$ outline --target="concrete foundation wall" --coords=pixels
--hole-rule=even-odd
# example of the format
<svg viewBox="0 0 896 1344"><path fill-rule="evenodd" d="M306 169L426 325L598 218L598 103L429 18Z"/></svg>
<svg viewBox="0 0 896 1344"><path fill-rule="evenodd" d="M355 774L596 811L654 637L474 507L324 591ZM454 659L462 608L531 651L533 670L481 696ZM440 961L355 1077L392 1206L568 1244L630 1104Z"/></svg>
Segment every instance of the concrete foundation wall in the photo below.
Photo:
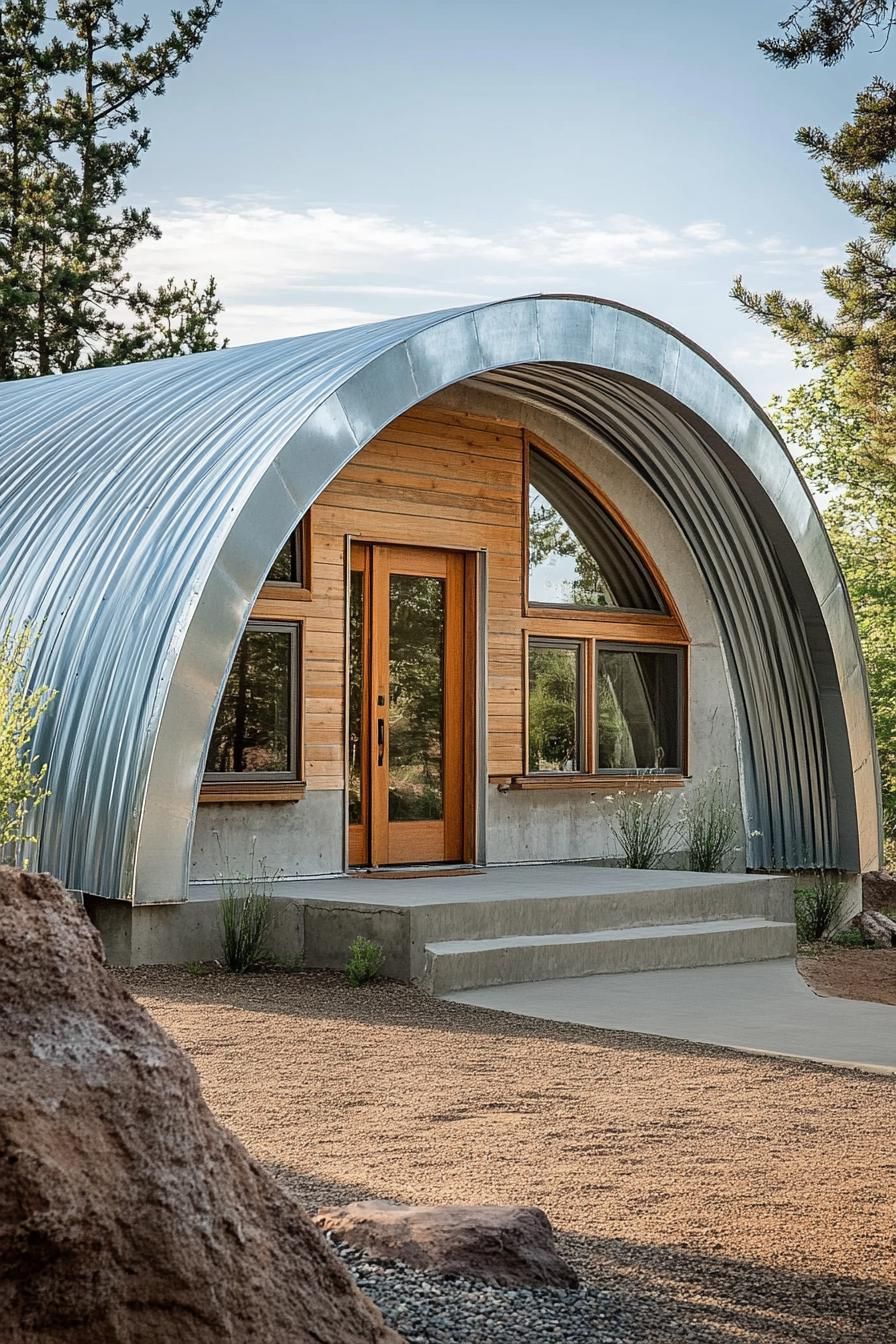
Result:
<svg viewBox="0 0 896 1344"><path fill-rule="evenodd" d="M198 811L191 857L191 882L214 882L222 869L222 852L228 858L233 871L241 875L247 871L253 840L257 862L263 861L269 874L279 873L284 878L332 874L343 870L344 795L342 790L310 790L299 803L201 804Z"/></svg>
<svg viewBox="0 0 896 1344"><path fill-rule="evenodd" d="M102 938L108 962L113 965L185 964L194 961L221 960L222 952L219 900L213 899L147 906L132 906L128 903L86 896L85 905ZM304 957L304 922L302 906L292 899L275 899L270 941L270 953L280 964L290 964Z"/></svg>

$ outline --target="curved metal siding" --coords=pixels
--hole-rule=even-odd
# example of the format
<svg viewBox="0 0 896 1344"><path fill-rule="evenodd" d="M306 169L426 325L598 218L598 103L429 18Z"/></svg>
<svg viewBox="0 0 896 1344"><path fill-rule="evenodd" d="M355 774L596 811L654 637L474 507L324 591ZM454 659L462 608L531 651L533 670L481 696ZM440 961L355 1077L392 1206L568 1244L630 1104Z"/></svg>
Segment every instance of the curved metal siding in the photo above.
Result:
<svg viewBox="0 0 896 1344"><path fill-rule="evenodd" d="M117 895L164 899L182 897L203 754L229 661L268 565L301 513L352 454L394 416L449 383L502 368L517 389L584 419L650 478L692 538L722 619L744 735L747 796L778 860L804 842L827 855L836 849L829 758L845 761L836 782L841 854L853 858L857 787L866 813L874 808L866 769L874 748L860 656L835 563L801 480L768 425L726 375L675 333L618 305L561 297L510 301L168 361L0 386L0 610L44 624L31 675L61 692L37 735L36 752L50 763L51 797L38 814L41 864L82 889ZM776 550L766 536L770 525L789 527L805 592L797 613ZM722 461L727 448L756 486L762 509L746 497ZM864 850L871 856L878 834L877 816L865 824ZM616 371L629 381L594 375L583 365ZM722 437L692 429L697 414ZM782 663L774 676L767 660L773 649ZM841 703L838 675L852 697Z"/></svg>
<svg viewBox="0 0 896 1344"><path fill-rule="evenodd" d="M745 742L742 761L745 809L750 826L762 829L748 844L748 863L755 868L833 863L839 848L831 800L834 796L812 660L785 573L736 483L699 434L663 408L638 386L581 370L529 368L482 375L478 381L501 388L577 421L610 445L649 484L678 523L705 576L718 619L741 733Z"/></svg>
<svg viewBox="0 0 896 1344"><path fill-rule="evenodd" d="M263 473L272 448L281 444L331 390L432 317L400 325L386 324L185 358L0 385L0 562L2 610L42 626L31 677L60 691L36 736L35 751L48 762L51 797L38 813L39 863L83 890L117 895L125 849L137 824L152 746L152 727L190 607L209 574L229 525Z"/></svg>

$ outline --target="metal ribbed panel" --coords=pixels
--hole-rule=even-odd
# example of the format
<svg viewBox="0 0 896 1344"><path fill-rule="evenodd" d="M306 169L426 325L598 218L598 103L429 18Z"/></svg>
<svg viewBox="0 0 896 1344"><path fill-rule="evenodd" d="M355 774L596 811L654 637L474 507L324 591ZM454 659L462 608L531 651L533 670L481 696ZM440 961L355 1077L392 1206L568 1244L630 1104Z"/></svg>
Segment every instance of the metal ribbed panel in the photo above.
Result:
<svg viewBox="0 0 896 1344"><path fill-rule="evenodd" d="M0 613L44 624L32 674L60 693L37 733L37 752L50 762L51 797L39 812L40 863L84 891L149 900L182 899L204 750L229 662L270 562L301 513L359 447L402 411L451 382L507 367L514 387L584 421L609 439L655 486L693 541L724 631L743 741L746 797L779 862L833 855L851 867L876 860L878 818L872 735L861 658L837 568L804 486L768 423L727 376L673 331L617 305L561 297L517 300L178 359L0 386ZM594 377L593 365L625 377Z"/></svg>

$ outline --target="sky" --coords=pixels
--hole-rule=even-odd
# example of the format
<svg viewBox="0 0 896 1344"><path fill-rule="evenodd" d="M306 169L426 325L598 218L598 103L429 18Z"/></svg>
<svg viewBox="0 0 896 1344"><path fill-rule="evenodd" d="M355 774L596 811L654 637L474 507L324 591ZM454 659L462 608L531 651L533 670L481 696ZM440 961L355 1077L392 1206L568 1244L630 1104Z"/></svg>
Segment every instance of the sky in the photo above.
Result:
<svg viewBox="0 0 896 1344"><path fill-rule="evenodd" d="M550 0L325 0L226 0L201 49L163 95L142 105L153 143L130 183L130 201L150 206L164 237L136 248L130 272L145 282L214 274L225 306L221 330L235 345L532 292L575 292L617 299L674 325L725 364L763 402L798 380L787 347L741 313L729 296L732 278L742 272L750 287L823 301L819 275L859 230L852 216L829 196L816 166L793 140L802 123L834 129L850 115L856 91L893 59L865 37L840 67L780 70L762 57L755 43L772 32L796 0ZM168 5L147 5L161 33Z"/></svg>

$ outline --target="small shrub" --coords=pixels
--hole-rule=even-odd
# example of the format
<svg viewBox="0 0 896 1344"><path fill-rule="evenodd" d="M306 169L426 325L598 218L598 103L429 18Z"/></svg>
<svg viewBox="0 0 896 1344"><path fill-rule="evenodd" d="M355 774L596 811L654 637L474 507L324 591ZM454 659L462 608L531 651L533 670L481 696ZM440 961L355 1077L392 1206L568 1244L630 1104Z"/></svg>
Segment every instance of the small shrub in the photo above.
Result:
<svg viewBox="0 0 896 1344"><path fill-rule="evenodd" d="M656 868L669 847L670 835L670 819L673 803L671 795L658 790L652 793L621 792L616 795L610 795L606 801L613 806L608 826L622 853L625 867L647 869Z"/></svg>
<svg viewBox="0 0 896 1344"><path fill-rule="evenodd" d="M682 838L688 853L688 865L691 870L710 873L728 871L736 853L741 821L740 805L729 784L722 780L720 769L714 769L682 807L680 827Z"/></svg>
<svg viewBox="0 0 896 1344"><path fill-rule="evenodd" d="M212 974L214 968L211 963L199 961L191 961L185 964L185 969L190 976L199 977L203 977Z"/></svg>
<svg viewBox="0 0 896 1344"><path fill-rule="evenodd" d="M840 874L830 869L816 869L813 887L799 888L795 891L795 907L798 936L801 942L817 942L825 939L836 930L842 918L846 884Z"/></svg>
<svg viewBox="0 0 896 1344"><path fill-rule="evenodd" d="M381 945L360 935L352 941L349 958L346 965L346 975L352 987L359 987L373 980L381 971L385 961L385 955Z"/></svg>
<svg viewBox="0 0 896 1344"><path fill-rule="evenodd" d="M833 934L829 940L833 945L847 947L865 947L865 938L861 929L856 927L849 927Z"/></svg>
<svg viewBox="0 0 896 1344"><path fill-rule="evenodd" d="M8 620L0 633L0 856L14 860L16 849L22 844L35 842L37 837L29 832L28 821L30 813L49 795L44 783L47 767L32 758L30 749L32 736L40 718L56 694L45 686L27 691L28 654L37 636L29 625L16 633Z"/></svg>
<svg viewBox="0 0 896 1344"><path fill-rule="evenodd" d="M270 960L268 945L273 909L272 885L275 876L268 873L264 859L256 860L256 843L254 837L250 852L249 872L245 875L236 872L218 842L222 860L222 870L219 876L221 891L220 916L223 959L229 970L242 973L256 969Z"/></svg>

